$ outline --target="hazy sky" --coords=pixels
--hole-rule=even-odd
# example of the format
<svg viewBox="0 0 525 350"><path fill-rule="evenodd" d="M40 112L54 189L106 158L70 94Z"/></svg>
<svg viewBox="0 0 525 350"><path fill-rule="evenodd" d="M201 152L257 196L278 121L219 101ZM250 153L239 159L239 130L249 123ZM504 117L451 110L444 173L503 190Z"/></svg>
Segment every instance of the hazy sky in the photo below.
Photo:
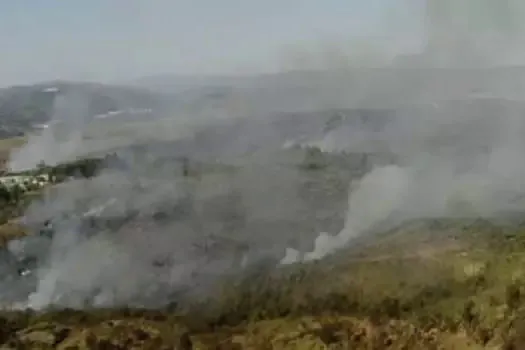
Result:
<svg viewBox="0 0 525 350"><path fill-rule="evenodd" d="M159 73L191 74L195 73L212 74L276 70L285 65L289 51L325 43L336 46L356 36L362 36L380 32L385 12L392 9L395 0L127 0L0 0L0 86L54 79L68 79L109 81Z"/></svg>

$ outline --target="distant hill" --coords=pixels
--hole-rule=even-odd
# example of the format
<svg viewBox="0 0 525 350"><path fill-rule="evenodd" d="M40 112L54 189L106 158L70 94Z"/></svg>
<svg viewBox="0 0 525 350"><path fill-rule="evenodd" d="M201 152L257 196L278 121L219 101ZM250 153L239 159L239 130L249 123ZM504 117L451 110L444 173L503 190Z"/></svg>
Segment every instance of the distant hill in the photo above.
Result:
<svg viewBox="0 0 525 350"><path fill-rule="evenodd" d="M129 84L158 91L175 93L183 99L199 101L203 96L232 101L241 101L247 113L265 115L275 112L313 111L328 108L390 108L405 104L430 103L452 99L456 100L483 97L518 99L522 100L525 95L525 67L518 66L478 68L427 68L420 65L416 59L400 58L395 67L385 68L371 68L316 71L301 70L248 76L210 76L160 75L142 78Z"/></svg>
<svg viewBox="0 0 525 350"><path fill-rule="evenodd" d="M0 137L17 136L48 122L52 116L56 95L72 93L82 96L88 101L85 113L88 117L135 118L143 120L147 117L183 115L194 121L198 119L207 120L233 117L259 117L265 120L270 115L286 113L314 113L325 110L397 109L406 105L427 104L454 99L463 100L484 98L509 99L525 102L525 67L498 67L483 69L476 68L470 69L457 68L451 69L422 68L405 61L396 68L372 69L349 69L334 71L294 71L248 76L198 76L169 74L145 77L132 81L111 85L91 83L59 81L0 89ZM134 116L133 111L143 111Z"/></svg>
<svg viewBox="0 0 525 350"><path fill-rule="evenodd" d="M160 113L166 109L168 104L173 102L173 98L162 94L135 87L118 86L78 82L69 82L57 81L32 85L18 86L0 89L0 138L19 136L30 130L44 126L53 116L56 97L60 95L74 94L82 99L85 105L84 117L88 118L122 114L131 111L144 111Z"/></svg>

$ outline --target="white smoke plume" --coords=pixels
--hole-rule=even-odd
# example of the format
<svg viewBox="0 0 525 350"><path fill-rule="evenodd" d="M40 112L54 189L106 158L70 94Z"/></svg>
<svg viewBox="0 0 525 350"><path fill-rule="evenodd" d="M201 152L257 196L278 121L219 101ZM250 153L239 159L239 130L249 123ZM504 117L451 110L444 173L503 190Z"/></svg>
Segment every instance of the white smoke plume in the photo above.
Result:
<svg viewBox="0 0 525 350"><path fill-rule="evenodd" d="M79 149L82 145L83 135L83 131L88 118L88 102L82 94L68 92L68 93L57 95L54 101L53 116L47 128L43 129L40 134L30 136L27 143L19 149L14 151L10 158L9 168L13 171L20 171L34 168L39 164L43 162L50 165L55 165L61 162L71 160L71 156L79 153Z"/></svg>
<svg viewBox="0 0 525 350"><path fill-rule="evenodd" d="M166 154L172 157L178 151L172 143L164 146L161 153L152 142L144 148L153 159L143 159L134 154L128 156L128 170L110 169L91 180L75 180L56 187L28 209L24 220L31 226L51 217L57 232L51 243L50 255L36 270L36 286L28 301L29 306L39 308L55 304L79 307L86 305L108 306L121 304L155 306L170 302L177 293L190 294L208 293L212 284L227 273L234 273L270 257L272 265L320 259L350 244L353 239L409 219L448 216L492 216L504 212L521 211L525 204L525 168L521 159L525 146L524 130L523 71L515 68L493 68L498 64L515 62L520 53L521 28L500 27L501 18L492 18L489 3L459 1L467 7L457 17L450 1L445 8L434 9L431 1L425 16L419 6L410 13L418 14L427 26L428 44L417 54L397 54L394 60L379 60L382 69L346 67L344 57L322 63L336 70L326 73L300 74L284 89L276 77L262 77L252 90L245 87L236 92L235 99L252 118L247 117L223 134L219 124L211 136L218 138L206 150L224 147L226 157L234 153L238 172L203 177L200 181L179 179L179 163L162 158ZM275 148L282 139L303 137L325 151L382 152L393 154L397 162L385 166L377 165L349 187L347 211L342 229L313 236L305 232L298 236L295 230L310 219L304 215L306 205L293 186L307 175L272 158L276 154L252 152L253 144ZM363 117L363 122L336 128L319 137L298 121L291 127L277 123L271 124L268 114L291 106L300 111L341 107L353 109L347 120ZM366 116L369 108L383 109L387 116L386 124L371 127ZM94 213L108 219L108 223L94 228L85 226L84 217ZM38 161L28 153L13 157L13 168L20 168ZM490 26L490 35L468 29L468 20L481 20L481 9L484 25ZM462 28L460 36L466 45L448 45L446 39L458 36L449 21ZM514 6L508 13L516 16L523 13L521 5L508 1L504 6ZM169 219L152 222L150 217L164 211ZM471 59L476 62L477 69L458 69ZM333 203L316 203L319 212ZM129 222L118 222L121 216L134 218ZM192 207L192 215L182 214L187 207ZM173 121L173 131L182 124ZM492 55L491 47L502 57ZM58 158L45 158L52 164Z"/></svg>
<svg viewBox="0 0 525 350"><path fill-rule="evenodd" d="M313 251L303 254L288 248L282 264L319 259L345 246L354 238L367 233L387 221L429 217L456 216L493 216L503 212L524 210L525 170L520 159L525 149L523 137L525 131L523 73L512 76L512 72L521 72L508 66L523 63L522 44L525 38L523 22L525 8L521 3L510 1L499 3L472 1L428 1L425 8L426 43L421 54L404 57L415 70L408 66L383 80L378 80L376 84L383 84L379 91L392 98L391 93L412 96L407 104L421 103L421 108L398 109L397 115L383 132L369 133L350 141L345 138L351 135L333 131L315 144L323 149L358 149L379 147L394 153L400 161L400 165L375 168L361 179L349 196L349 206L344 228L335 235L323 233L316 238ZM377 96L377 85L371 85L372 93ZM393 60L394 70L400 61ZM414 96L416 88L422 89ZM360 133L353 128L353 135Z"/></svg>

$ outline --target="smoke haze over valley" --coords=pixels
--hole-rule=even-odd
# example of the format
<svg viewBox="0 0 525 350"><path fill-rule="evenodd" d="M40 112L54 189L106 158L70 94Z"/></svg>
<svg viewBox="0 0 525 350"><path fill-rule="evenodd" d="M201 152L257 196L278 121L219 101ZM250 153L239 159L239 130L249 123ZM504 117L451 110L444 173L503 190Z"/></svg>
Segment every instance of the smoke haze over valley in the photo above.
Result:
<svg viewBox="0 0 525 350"><path fill-rule="evenodd" d="M213 297L223 278L263 272L278 273L288 267L332 257L344 259L360 243L415 219L507 219L522 215L525 207L525 166L522 159L525 149L525 105L524 4L510 0L498 2L498 8L490 1L425 1L381 2L380 10L352 2L370 23L360 27L355 18L347 40L309 40L312 29L271 46L257 30L234 35L246 52L229 42L218 48L244 60L259 54L248 41L261 42L274 57L249 74L231 73L235 58L208 68L203 47L213 40L189 26L183 45L173 52L195 52L188 59L168 60L178 55L159 50L170 32L166 15L160 17L159 24L142 35L151 34L151 53L134 56L134 65L122 61L122 70L131 70L100 80L127 51L112 46L91 61L83 58L84 69L93 63L93 79L85 72L77 76L105 83L76 82L75 65L55 69L56 75L10 75L10 80L37 81L45 77L49 82L11 86L0 90L0 124L4 137L25 136L25 143L11 152L7 164L12 174L46 165L54 166L88 157L112 155L94 177L73 176L46 188L17 219L32 235L9 242L2 265L8 277L0 282L0 301L9 307L18 306L40 309L51 306L82 307L136 306L159 307L175 302ZM282 15L293 23L293 6L283 5L282 14L276 4L266 7L262 26L273 32L271 17L284 32ZM138 27L148 25L163 6L168 13L173 5L148 5L134 1L130 11L142 12ZM158 66L184 72L185 62L195 74L156 73L154 56L162 57ZM312 1L296 16L299 24L311 17ZM10 60L0 72L25 70L25 66ZM333 28L323 9L324 24L345 38L347 26ZM42 64L33 70L48 68L52 55L46 52ZM203 40L200 49L189 50L191 40ZM143 36L136 36L141 50L149 51ZM38 235L43 227L52 227L52 236ZM194 19L210 31L215 23ZM231 27L217 24L222 36ZM198 55L200 63L187 63ZM241 20L241 28L251 28Z"/></svg>

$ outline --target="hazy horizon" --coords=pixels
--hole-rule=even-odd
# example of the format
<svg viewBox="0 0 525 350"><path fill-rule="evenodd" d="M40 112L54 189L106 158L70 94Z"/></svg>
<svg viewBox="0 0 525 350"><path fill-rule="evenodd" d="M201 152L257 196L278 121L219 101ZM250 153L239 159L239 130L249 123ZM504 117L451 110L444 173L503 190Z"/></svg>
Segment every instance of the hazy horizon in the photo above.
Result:
<svg viewBox="0 0 525 350"><path fill-rule="evenodd" d="M296 68L305 56L318 53L325 56L344 55L359 41L364 45L371 41L388 42L392 31L384 28L384 19L388 12L400 7L392 0L379 0L367 5L359 1L328 0L321 3L311 0L270 1L249 3L235 0L218 3L209 0L191 1L166 1L146 2L135 0L109 2L98 0L87 2L71 1L66 3L55 0L40 0L30 2L0 2L0 41L3 45L3 55L0 67L0 86L18 85L55 80L67 80L105 82L126 81L145 76L167 74L198 75L230 75L266 73Z"/></svg>

